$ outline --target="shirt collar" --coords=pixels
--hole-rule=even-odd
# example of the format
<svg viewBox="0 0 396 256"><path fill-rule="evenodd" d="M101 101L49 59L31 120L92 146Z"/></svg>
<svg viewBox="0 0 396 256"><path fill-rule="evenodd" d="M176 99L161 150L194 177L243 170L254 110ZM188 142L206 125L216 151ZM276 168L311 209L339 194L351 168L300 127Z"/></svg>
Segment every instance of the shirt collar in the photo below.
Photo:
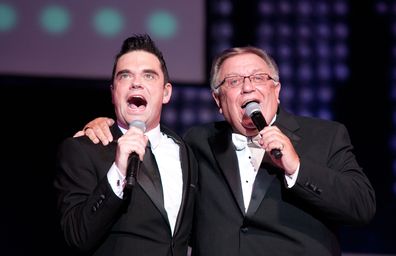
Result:
<svg viewBox="0 0 396 256"><path fill-rule="evenodd" d="M145 133L148 137L150 142L151 148L154 149L160 144L162 136L161 133L160 129L160 125L158 124L155 128Z"/></svg>
<svg viewBox="0 0 396 256"><path fill-rule="evenodd" d="M269 124L270 125L271 125L275 122L277 118L277 114L275 114L273 118Z"/></svg>
<svg viewBox="0 0 396 256"><path fill-rule="evenodd" d="M155 128L147 132L145 132L145 134L148 138L152 149L154 149L160 144L161 140L161 138L160 125L158 124ZM118 126L124 135L127 130L127 129L124 128L120 126Z"/></svg>
<svg viewBox="0 0 396 256"><path fill-rule="evenodd" d="M232 140L236 150L239 151L244 149L247 145L247 137L243 135L236 133L232 133Z"/></svg>
<svg viewBox="0 0 396 256"><path fill-rule="evenodd" d="M232 133L232 141L237 151L242 150L247 146L245 145L250 144L254 147L262 148L258 142L261 136L258 133L256 136L252 137L247 137L243 135L236 133ZM276 120L277 116L275 113L275 115L271 121L270 124L271 126Z"/></svg>

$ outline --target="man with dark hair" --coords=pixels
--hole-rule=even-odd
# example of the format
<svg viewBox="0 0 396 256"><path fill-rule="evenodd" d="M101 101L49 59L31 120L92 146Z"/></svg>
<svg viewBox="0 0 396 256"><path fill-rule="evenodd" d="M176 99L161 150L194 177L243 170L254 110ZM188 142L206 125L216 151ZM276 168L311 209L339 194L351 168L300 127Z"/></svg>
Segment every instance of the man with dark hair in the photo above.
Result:
<svg viewBox="0 0 396 256"><path fill-rule="evenodd" d="M191 230L196 183L197 183L196 163L190 150L179 136L160 124L162 105L169 102L172 92L172 87L162 54L148 35L135 35L125 40L115 60L112 76L111 94L117 122L109 128L114 140L108 147L93 143L86 137L68 138L60 145L57 163L57 172L54 184L58 194L58 206L60 214L61 226L67 244L89 255L97 255L186 256L188 249L188 240ZM131 166L131 155L142 162L140 168L134 169L139 173L134 173L135 182L127 183Z"/></svg>
<svg viewBox="0 0 396 256"><path fill-rule="evenodd" d="M269 255L273 256L318 255L323 256L340 255L342 251L338 235L340 225L366 225L374 216L376 209L375 192L355 157L347 129L338 122L294 115L282 109L279 99L281 87L278 68L274 60L264 51L255 47L238 47L225 50L213 61L211 73L211 83L212 95L225 121L215 122L194 127L188 130L184 138L193 151L198 163L198 191L196 201L192 247L192 256L254 256ZM113 139L106 136L106 119L98 119L89 123L86 133L91 139L98 137L104 144Z"/></svg>

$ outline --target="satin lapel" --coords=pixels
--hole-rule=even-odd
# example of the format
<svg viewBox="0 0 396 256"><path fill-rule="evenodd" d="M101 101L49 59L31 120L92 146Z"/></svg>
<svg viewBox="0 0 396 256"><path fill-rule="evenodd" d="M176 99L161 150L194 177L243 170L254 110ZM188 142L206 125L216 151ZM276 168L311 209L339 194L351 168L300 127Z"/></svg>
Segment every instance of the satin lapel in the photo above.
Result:
<svg viewBox="0 0 396 256"><path fill-rule="evenodd" d="M290 139L292 143L295 148L298 147L298 144L301 138L295 132L299 129L299 125L293 116L281 108L279 108L278 115L276 120L274 124L276 126Z"/></svg>
<svg viewBox="0 0 396 256"><path fill-rule="evenodd" d="M182 173L183 183L182 198L175 226L174 235L176 235L182 222L185 208L185 205L187 202L188 195L190 191L191 176L189 156L188 157L188 152L185 145L178 136L166 127L165 126L161 126L161 131L163 132L173 139L179 146L179 151Z"/></svg>
<svg viewBox="0 0 396 256"><path fill-rule="evenodd" d="M266 167L262 166L261 166L258 172L254 182L253 187L251 198L246 216L250 217L254 214L264 198L265 195L268 189L276 175L272 173L272 174L269 173Z"/></svg>
<svg viewBox="0 0 396 256"><path fill-rule="evenodd" d="M234 147L232 143L231 135L231 131L222 131L216 136L209 138L209 142L211 146L214 156L220 168L239 207L242 213L245 214L244 207L243 197L237 158Z"/></svg>
<svg viewBox="0 0 396 256"><path fill-rule="evenodd" d="M158 167L155 160L154 156L151 152L150 148L146 148L146 150L140 172L139 172L137 177L138 183L147 194L166 220L168 220L166 211L164 207L164 203L162 187Z"/></svg>
<svg viewBox="0 0 396 256"><path fill-rule="evenodd" d="M190 169L190 165L189 161L188 152L186 149L184 144L180 143L177 144L179 144L180 152L180 157L182 172L183 183L182 198L180 207L175 226L175 229L174 234L176 234L181 224L182 218L183 214L184 216L185 204L187 203L186 198L188 198L188 195L190 191L191 176Z"/></svg>
<svg viewBox="0 0 396 256"><path fill-rule="evenodd" d="M146 151L143 162L137 178L138 183L150 198L159 210L166 220L168 220L166 211L164 207L162 188L158 167L156 163L155 159L151 152L149 148L146 148ZM121 131L116 124L110 128L114 138L113 142L109 146L109 150L113 151L112 157L113 157L112 161L114 161L114 157L116 150L117 143L116 142L118 138L122 136L122 132ZM154 159L150 158L153 157Z"/></svg>
<svg viewBox="0 0 396 256"><path fill-rule="evenodd" d="M110 153L99 157L106 159L107 157L111 157L110 158L108 161L112 163L114 162L116 151L118 138L122 136L122 133L118 126L115 124L113 124L110 128L113 138L113 140L109 145L105 147Z"/></svg>
<svg viewBox="0 0 396 256"><path fill-rule="evenodd" d="M282 172L282 170L277 170L270 164L270 160L267 154L265 154L258 173L255 180L253 187L252 194L247 213L246 215L249 216L255 215L254 214L264 198L269 187L276 176L275 172ZM301 138L294 132L299 129L299 125L293 116L285 111L281 108L278 108L278 115L276 121L274 125L278 127L291 141L294 147L298 147L298 144Z"/></svg>

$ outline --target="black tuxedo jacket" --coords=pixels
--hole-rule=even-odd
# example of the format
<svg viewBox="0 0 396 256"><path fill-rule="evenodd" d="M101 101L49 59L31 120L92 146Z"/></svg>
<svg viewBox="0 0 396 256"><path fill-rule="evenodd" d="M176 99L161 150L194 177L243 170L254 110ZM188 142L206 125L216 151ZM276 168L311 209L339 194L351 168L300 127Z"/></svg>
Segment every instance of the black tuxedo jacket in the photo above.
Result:
<svg viewBox="0 0 396 256"><path fill-rule="evenodd" d="M110 255L173 256L185 256L188 248L188 241L192 224L195 190L197 180L196 163L191 151L179 137L165 127L161 126L161 131L174 139L179 146L183 181L183 189L182 200L177 219L174 233L172 236L161 193L156 192L153 182L152 171L143 163L140 170L137 183L127 200L123 200L115 195L107 179L107 173L115 159L116 141L107 146L99 144L95 145L85 136L77 138L68 138L60 145L57 164L57 173L55 181L55 187L58 193L58 205L62 228L66 242L73 247L90 255ZM115 141L123 134L115 124L111 129Z"/></svg>
<svg viewBox="0 0 396 256"><path fill-rule="evenodd" d="M286 187L283 171L273 167L268 161L268 156L264 158L254 184L250 203L247 212L245 213L237 156L231 139L232 129L227 122L218 122L190 129L185 136L186 142L192 147L199 166L199 181L194 224L193 256L223 256L300 255L340 255L341 251L336 228L341 224L365 224L375 215L375 194L369 181L356 161L346 128L339 123L291 115L280 109L275 125L279 127L291 140L301 160L298 178L295 185L290 190Z"/></svg>

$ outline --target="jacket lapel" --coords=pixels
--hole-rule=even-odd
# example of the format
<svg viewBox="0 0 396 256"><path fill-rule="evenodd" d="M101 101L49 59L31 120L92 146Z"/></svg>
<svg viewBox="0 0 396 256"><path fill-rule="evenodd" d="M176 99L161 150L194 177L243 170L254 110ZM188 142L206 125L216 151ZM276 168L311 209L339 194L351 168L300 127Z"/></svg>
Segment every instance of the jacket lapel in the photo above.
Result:
<svg viewBox="0 0 396 256"><path fill-rule="evenodd" d="M139 184L151 199L163 216L165 220L169 223L168 217L164 205L163 192L161 180L158 167L154 156L151 152L150 148L147 147L143 162L142 167L137 179ZM181 224L183 214L184 206L188 197L189 188L190 184L190 171L189 159L185 145L177 135L167 128L161 125L161 132L168 135L171 139L172 138L179 147L179 152L182 172L183 184L181 205L180 206L176 222L174 231L174 235L176 234Z"/></svg>
<svg viewBox="0 0 396 256"><path fill-rule="evenodd" d="M281 108L279 108L277 118L274 124L276 126L290 139L294 147L296 148L301 138L295 132L299 129L299 125L293 116Z"/></svg>
<svg viewBox="0 0 396 256"><path fill-rule="evenodd" d="M246 216L250 217L254 214L264 198L265 195L267 191L273 180L276 176L274 173L270 174L269 172L269 168L271 167L266 167L262 164L257 174L254 182L253 187L251 198L248 209L246 215Z"/></svg>
<svg viewBox="0 0 396 256"><path fill-rule="evenodd" d="M190 168L190 163L188 155L188 151L186 149L185 144L177 142L176 140L176 143L178 143L180 151L180 157L182 172L183 184L182 195L182 199L177 218L175 226L175 230L174 234L176 234L179 229L180 226L182 221L182 216L184 216L185 205L187 202L187 198L189 197L191 178Z"/></svg>
<svg viewBox="0 0 396 256"><path fill-rule="evenodd" d="M269 188L277 173L282 173L283 176L283 171L278 169L269 163L271 161L268 155L266 153L263 159L261 165L254 182L250 204L246 215L251 217L256 212L258 208L265 196ZM299 129L299 126L293 116L283 110L284 109L278 108L278 115L276 121L274 125L278 127L291 141L294 147L297 147L300 140L299 136L295 134L295 131Z"/></svg>
<svg viewBox="0 0 396 256"><path fill-rule="evenodd" d="M141 168L137 176L137 181L140 186L145 192L149 197L160 212L164 217L164 218L168 223L168 219L164 204L162 188L158 167L155 160L154 155L150 152L150 148L146 148L146 150ZM111 131L114 138L114 142L116 142L118 138L122 136L122 132L121 131L116 124L111 127ZM117 143L111 143L112 151L115 152ZM114 154L113 157L114 160Z"/></svg>
<svg viewBox="0 0 396 256"><path fill-rule="evenodd" d="M151 151L152 150L147 146L144 157L142 166L137 178L138 183L150 198L154 204L165 218L167 221L168 219L166 211L164 207L164 203L162 187L161 180L158 167L154 156Z"/></svg>
<svg viewBox="0 0 396 256"><path fill-rule="evenodd" d="M176 235L179 229L183 219L185 207L185 205L187 202L187 198L189 198L190 186L191 181L190 160L186 146L182 141L181 138L172 131L165 126L161 126L161 131L166 134L171 138L178 144L179 148L179 153L181 165L182 173L183 184L181 204L179 210L176 222L175 224L174 235Z"/></svg>
<svg viewBox="0 0 396 256"><path fill-rule="evenodd" d="M229 129L225 129L220 131L217 135L209 138L209 142L210 144L215 158L222 171L236 201L242 213L245 214L243 197L237 158L234 147L232 143L231 134L231 129L229 126Z"/></svg>

